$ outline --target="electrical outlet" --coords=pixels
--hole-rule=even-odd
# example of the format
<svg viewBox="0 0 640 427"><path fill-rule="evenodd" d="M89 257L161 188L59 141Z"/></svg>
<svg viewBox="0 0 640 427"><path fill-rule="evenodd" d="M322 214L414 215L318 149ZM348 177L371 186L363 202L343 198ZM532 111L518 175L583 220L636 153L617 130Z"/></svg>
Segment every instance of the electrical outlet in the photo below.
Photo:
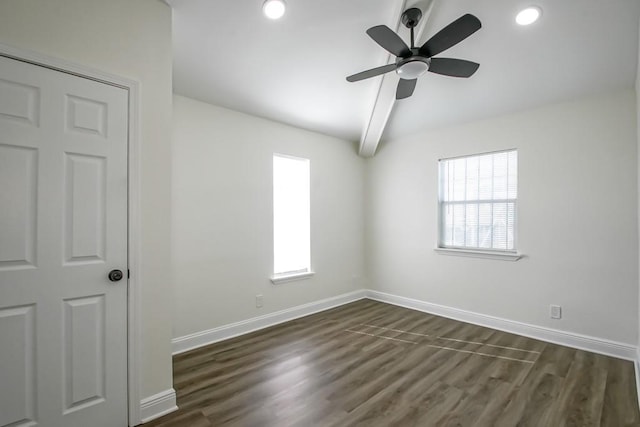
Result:
<svg viewBox="0 0 640 427"><path fill-rule="evenodd" d="M553 319L561 319L562 315L562 310L561 306L557 305L550 305L550 317Z"/></svg>
<svg viewBox="0 0 640 427"><path fill-rule="evenodd" d="M263 307L263 295L256 295L256 308L260 308Z"/></svg>

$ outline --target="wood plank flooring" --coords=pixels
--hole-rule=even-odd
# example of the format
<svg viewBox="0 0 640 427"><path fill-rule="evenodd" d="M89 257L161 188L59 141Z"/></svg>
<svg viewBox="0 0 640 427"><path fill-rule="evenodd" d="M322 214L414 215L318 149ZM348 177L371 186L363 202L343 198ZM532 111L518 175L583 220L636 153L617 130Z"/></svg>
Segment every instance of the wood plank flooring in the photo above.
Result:
<svg viewBox="0 0 640 427"><path fill-rule="evenodd" d="M542 426L546 427L575 426L640 426L633 363L556 345L369 300L357 302L182 354L174 357L174 384L180 410L144 425L148 427L199 427L240 426L245 427L330 426Z"/></svg>

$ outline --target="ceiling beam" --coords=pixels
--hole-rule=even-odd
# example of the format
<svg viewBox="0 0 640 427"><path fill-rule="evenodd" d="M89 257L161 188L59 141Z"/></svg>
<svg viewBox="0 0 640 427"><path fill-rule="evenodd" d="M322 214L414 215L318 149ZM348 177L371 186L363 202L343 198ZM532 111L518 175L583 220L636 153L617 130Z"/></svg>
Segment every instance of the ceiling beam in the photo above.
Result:
<svg viewBox="0 0 640 427"><path fill-rule="evenodd" d="M395 96L399 78L396 73L387 73L382 76L373 107L372 112L362 134L359 147L359 154L363 157L373 157L379 144L396 101ZM417 7L421 9L423 13L422 18L414 30L416 46L421 38L432 9L432 0L405 0L400 2L395 14L395 20L396 24L394 30L401 35L410 33L401 23L401 16L404 11L411 7ZM390 54L385 57L387 61L384 63L392 63L396 58ZM408 38L402 38L408 40Z"/></svg>

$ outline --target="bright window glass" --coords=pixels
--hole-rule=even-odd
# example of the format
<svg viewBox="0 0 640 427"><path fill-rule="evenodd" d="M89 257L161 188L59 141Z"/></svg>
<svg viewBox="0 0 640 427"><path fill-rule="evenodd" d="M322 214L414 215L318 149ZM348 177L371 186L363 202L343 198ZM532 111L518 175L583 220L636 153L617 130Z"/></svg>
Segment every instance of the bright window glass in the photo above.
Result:
<svg viewBox="0 0 640 427"><path fill-rule="evenodd" d="M478 250L516 252L517 188L517 150L504 151L449 159L439 160L439 206L440 212L439 247Z"/></svg>
<svg viewBox="0 0 640 427"><path fill-rule="evenodd" d="M289 275L310 272L310 161L306 159L277 154L273 155L273 195L274 217L274 275Z"/></svg>

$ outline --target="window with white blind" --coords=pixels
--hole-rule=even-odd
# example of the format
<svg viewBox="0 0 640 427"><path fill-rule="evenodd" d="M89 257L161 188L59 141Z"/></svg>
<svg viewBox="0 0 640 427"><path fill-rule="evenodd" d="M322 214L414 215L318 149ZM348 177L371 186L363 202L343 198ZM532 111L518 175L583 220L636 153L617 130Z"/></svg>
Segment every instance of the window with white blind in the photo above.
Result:
<svg viewBox="0 0 640 427"><path fill-rule="evenodd" d="M517 190L517 150L512 150L439 160L439 247L443 248L493 252L516 252Z"/></svg>
<svg viewBox="0 0 640 427"><path fill-rule="evenodd" d="M277 154L273 154L273 198L274 228L274 274L272 281L285 281L289 278L311 275L310 260L310 163L309 159L300 158Z"/></svg>

